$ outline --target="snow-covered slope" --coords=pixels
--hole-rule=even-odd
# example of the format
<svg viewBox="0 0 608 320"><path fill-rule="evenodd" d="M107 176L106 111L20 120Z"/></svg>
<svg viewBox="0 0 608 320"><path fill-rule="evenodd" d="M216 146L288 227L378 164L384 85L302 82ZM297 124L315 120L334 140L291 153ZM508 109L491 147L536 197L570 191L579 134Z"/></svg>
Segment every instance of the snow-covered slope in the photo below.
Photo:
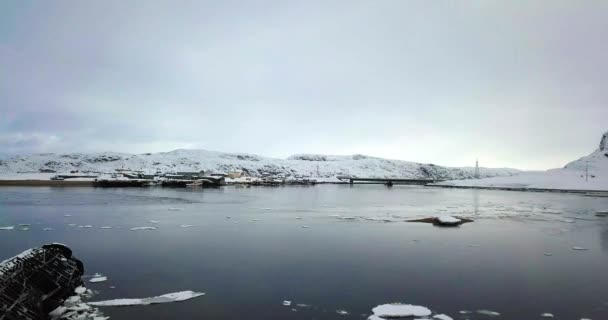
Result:
<svg viewBox="0 0 608 320"><path fill-rule="evenodd" d="M523 172L517 175L506 177L498 177L482 179L471 179L456 181L447 181L438 184L442 185L465 186L490 187L559 189L582 190L608 190L608 131L602 136L599 148L589 155L569 163L563 168L539 172Z"/></svg>
<svg viewBox="0 0 608 320"><path fill-rule="evenodd" d="M171 152L136 154L115 153L111 152L90 154L75 153L71 154L40 154L0 158L0 176L18 173L39 172L43 170L51 170L62 173L74 170L97 172L112 172L116 169L142 170L148 172L208 171L222 173L241 171L250 176L261 176L265 174L295 177L334 178L339 175L350 176L383 178L387 177L449 179L464 179L473 177L475 168L454 168L396 160L390 160L362 155L340 156L305 154L295 155L285 159L270 158L251 154L230 153L202 150L191 150L180 149ZM520 172L515 169L494 169L480 168L480 174L484 177L511 175Z"/></svg>

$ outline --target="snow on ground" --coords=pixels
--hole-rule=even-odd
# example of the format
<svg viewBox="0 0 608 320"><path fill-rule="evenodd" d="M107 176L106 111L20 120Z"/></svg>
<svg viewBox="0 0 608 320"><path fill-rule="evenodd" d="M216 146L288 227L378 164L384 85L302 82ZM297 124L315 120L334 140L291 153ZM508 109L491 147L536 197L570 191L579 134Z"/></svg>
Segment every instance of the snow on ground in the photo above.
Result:
<svg viewBox="0 0 608 320"><path fill-rule="evenodd" d="M205 293L190 291L189 289L188 291L184 291L166 294L158 296L145 298L136 298L107 300L105 301L89 302L88 304L92 306L126 306L145 305L178 302L184 301L205 295Z"/></svg>
<svg viewBox="0 0 608 320"><path fill-rule="evenodd" d="M504 176L479 179L471 179L452 181L447 181L436 184L439 185L454 186L477 187L519 188L557 189L564 190L603 190L608 191L608 132L602 136L599 148L589 155L581 158L568 164L563 168L544 171L532 172L524 172L511 176Z"/></svg>
<svg viewBox="0 0 608 320"><path fill-rule="evenodd" d="M247 176L258 177L265 175L284 176L288 178L313 177L318 181L336 182L336 176L352 176L386 178L392 177L411 178L462 179L474 177L474 167L454 168L397 160L392 160L362 155L336 156L324 155L297 155L284 159L272 158L249 154L216 152L217 151L179 149L169 152L138 154L131 154L110 152L86 154L81 153L59 154L48 153L23 156L11 156L0 158L0 179L50 179L55 173L37 173L43 170L51 170L61 174L73 171L99 173L113 172L117 169L125 168L153 173L158 172L201 171L221 173L242 172ZM480 173L482 177L513 175L520 170L503 168L493 169L481 168Z"/></svg>

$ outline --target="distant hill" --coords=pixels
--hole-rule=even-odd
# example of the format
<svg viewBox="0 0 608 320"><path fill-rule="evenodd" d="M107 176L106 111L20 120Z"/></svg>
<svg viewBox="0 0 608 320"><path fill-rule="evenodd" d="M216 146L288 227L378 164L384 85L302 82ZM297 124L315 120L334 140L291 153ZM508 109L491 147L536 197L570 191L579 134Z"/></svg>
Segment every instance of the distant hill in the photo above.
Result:
<svg viewBox="0 0 608 320"><path fill-rule="evenodd" d="M301 154L292 156L287 159L280 159L242 153L228 153L204 150L179 149L170 152L135 154L109 152L99 153L78 153L56 154L52 153L5 157L0 158L0 174L31 173L51 170L60 173L64 173L74 170L96 172L112 172L116 169L142 170L148 172L157 172L198 171L203 170L218 173L241 171L250 176L260 176L267 174L294 177L333 178L339 175L348 176L383 178L394 178L465 179L474 177L474 167L456 168L397 160L392 160L362 155L338 156L331 155ZM515 169L502 168L496 169L480 168L481 177L508 176L521 172Z"/></svg>
<svg viewBox="0 0 608 320"><path fill-rule="evenodd" d="M587 190L604 190L608 191L608 132L603 134L598 148L590 154L567 164L564 168L535 172L523 172L520 174L508 177L498 177L482 179L475 179L455 181L447 181L439 184L461 186L498 187L525 188L558 189Z"/></svg>

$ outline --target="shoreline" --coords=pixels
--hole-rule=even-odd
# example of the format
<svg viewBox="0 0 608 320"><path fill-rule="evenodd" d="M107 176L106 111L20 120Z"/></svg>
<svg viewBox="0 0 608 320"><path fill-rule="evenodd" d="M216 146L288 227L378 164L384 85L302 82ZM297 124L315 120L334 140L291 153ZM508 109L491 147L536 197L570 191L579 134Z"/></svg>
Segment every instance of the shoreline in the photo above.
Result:
<svg viewBox="0 0 608 320"><path fill-rule="evenodd" d="M562 189L540 188L510 187L467 186L441 185L426 184L428 185L421 185L425 187L441 188L464 189L492 190L507 191L530 192L547 192L558 193L585 194L608 197L608 190L578 189ZM0 180L0 187L77 187L94 187L94 181L81 180L77 181L63 180ZM316 184L349 184L344 182L319 182ZM230 183L225 186L242 186L247 184L237 183ZM370 183L357 183L353 185L380 185L382 184Z"/></svg>
<svg viewBox="0 0 608 320"><path fill-rule="evenodd" d="M608 190L581 189L563 189L541 188L512 187L501 187L479 186L468 186L446 185L439 185L427 184L426 187L444 188L465 189L495 190L508 191L531 192L547 192L562 193L585 194L600 194L600 196L608 196Z"/></svg>

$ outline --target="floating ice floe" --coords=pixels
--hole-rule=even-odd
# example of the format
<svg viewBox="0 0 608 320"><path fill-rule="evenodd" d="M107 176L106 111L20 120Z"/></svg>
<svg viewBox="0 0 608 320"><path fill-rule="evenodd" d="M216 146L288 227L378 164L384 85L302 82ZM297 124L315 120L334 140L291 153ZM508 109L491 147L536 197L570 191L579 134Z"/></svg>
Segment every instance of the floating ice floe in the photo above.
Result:
<svg viewBox="0 0 608 320"><path fill-rule="evenodd" d="M72 217L72 215L70 214L65 214L62 216L67 217Z"/></svg>
<svg viewBox="0 0 608 320"><path fill-rule="evenodd" d="M183 224L178 227L182 228L186 228L193 227L196 225L185 224Z"/></svg>
<svg viewBox="0 0 608 320"><path fill-rule="evenodd" d="M545 252L544 255L547 256L552 256L553 254L549 252Z"/></svg>
<svg viewBox="0 0 608 320"><path fill-rule="evenodd" d="M340 315L348 315L349 313L348 311L344 310L336 310L336 313Z"/></svg>
<svg viewBox="0 0 608 320"><path fill-rule="evenodd" d="M23 224L19 224L16 226L23 227L28 227L32 225L28 223L21 223Z"/></svg>
<svg viewBox="0 0 608 320"><path fill-rule="evenodd" d="M66 225L73 227L78 226L76 224L72 223Z"/></svg>
<svg viewBox="0 0 608 320"><path fill-rule="evenodd" d="M466 310L463 310L459 311L459 314L464 314L462 315L466 314L470 314L473 312L471 311Z"/></svg>
<svg viewBox="0 0 608 320"><path fill-rule="evenodd" d="M299 219L299 220L304 218L300 217L295 217L295 219Z"/></svg>
<svg viewBox="0 0 608 320"><path fill-rule="evenodd" d="M14 228L14 226L7 226L3 227L0 227L0 230L4 230L6 231L15 229Z"/></svg>
<svg viewBox="0 0 608 320"><path fill-rule="evenodd" d="M573 249L571 250L581 251L588 250L590 249L583 247L575 246L571 248Z"/></svg>
<svg viewBox="0 0 608 320"><path fill-rule="evenodd" d="M81 295L85 293L86 292L86 288L82 286L80 286L75 289L75 293Z"/></svg>
<svg viewBox="0 0 608 320"><path fill-rule="evenodd" d="M286 300L282 302L282 305L285 306L291 306L291 303L293 302Z"/></svg>
<svg viewBox="0 0 608 320"><path fill-rule="evenodd" d="M30 229L27 227L22 227L17 230L19 231L27 231Z"/></svg>
<svg viewBox="0 0 608 320"><path fill-rule="evenodd" d="M490 316L500 316L500 313L494 311L483 309L475 311L479 314Z"/></svg>
<svg viewBox="0 0 608 320"><path fill-rule="evenodd" d="M130 231L147 230L157 230L157 227L133 227L135 228L131 228Z"/></svg>
<svg viewBox="0 0 608 320"><path fill-rule="evenodd" d="M425 317L431 315L431 311L426 307L407 304L392 303L390 304L386 304L380 305L372 309L375 316L382 318L388 318L411 317Z"/></svg>
<svg viewBox="0 0 608 320"><path fill-rule="evenodd" d="M301 308L306 308L311 306L311 305L300 303L295 305L298 307Z"/></svg>
<svg viewBox="0 0 608 320"><path fill-rule="evenodd" d="M47 228L43 228L43 231L52 231L53 229L48 227Z"/></svg>
<svg viewBox="0 0 608 320"><path fill-rule="evenodd" d="M92 225L78 225L78 228L92 228Z"/></svg>
<svg viewBox="0 0 608 320"><path fill-rule="evenodd" d="M145 305L178 302L184 301L205 295L205 293L199 292L189 291L184 291L166 294L158 296L145 298L129 299L118 299L102 301L92 302L87 303L92 306L128 306Z"/></svg>
<svg viewBox="0 0 608 320"><path fill-rule="evenodd" d="M107 277L105 276L100 275L96 274L96 275L88 281L91 283L95 283L107 281Z"/></svg>
<svg viewBox="0 0 608 320"><path fill-rule="evenodd" d="M147 222L156 224L159 222L155 220L151 220Z"/></svg>
<svg viewBox="0 0 608 320"><path fill-rule="evenodd" d="M112 227L110 226L104 226L100 227L100 229L112 229Z"/></svg>
<svg viewBox="0 0 608 320"><path fill-rule="evenodd" d="M311 228L309 226L305 225L303 226L300 227L302 228Z"/></svg>
<svg viewBox="0 0 608 320"><path fill-rule="evenodd" d="M437 314L439 315L434 315L433 317L434 319L443 320L452 320L454 319L449 316L444 314Z"/></svg>
<svg viewBox="0 0 608 320"><path fill-rule="evenodd" d="M180 211L183 209L179 208L168 208L169 211Z"/></svg>
<svg viewBox="0 0 608 320"><path fill-rule="evenodd" d="M541 314L541 317L548 318L553 318L554 316L553 314L549 313L545 313Z"/></svg>

